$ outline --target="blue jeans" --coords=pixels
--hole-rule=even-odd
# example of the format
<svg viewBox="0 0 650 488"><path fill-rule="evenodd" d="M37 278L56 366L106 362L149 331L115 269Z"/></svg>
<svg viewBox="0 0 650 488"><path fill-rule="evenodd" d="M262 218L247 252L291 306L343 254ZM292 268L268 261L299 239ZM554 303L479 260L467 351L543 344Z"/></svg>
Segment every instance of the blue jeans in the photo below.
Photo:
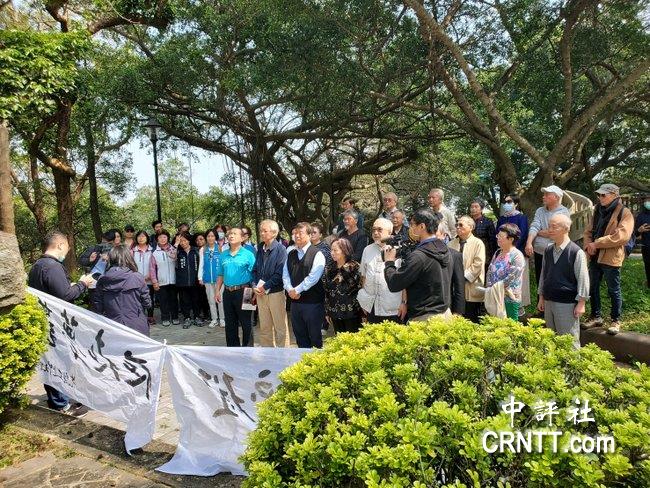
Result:
<svg viewBox="0 0 650 488"><path fill-rule="evenodd" d="M49 408L56 410L61 410L67 406L69 402L69 398L63 393L48 385L44 385L45 390L47 394L47 403Z"/></svg>
<svg viewBox="0 0 650 488"><path fill-rule="evenodd" d="M601 308L600 287L603 276L606 282L609 296L611 300L611 317L612 321L619 321L622 313L622 297L620 275L620 267L615 267L594 262L591 262L589 267L590 289L591 313L591 317L601 317Z"/></svg>

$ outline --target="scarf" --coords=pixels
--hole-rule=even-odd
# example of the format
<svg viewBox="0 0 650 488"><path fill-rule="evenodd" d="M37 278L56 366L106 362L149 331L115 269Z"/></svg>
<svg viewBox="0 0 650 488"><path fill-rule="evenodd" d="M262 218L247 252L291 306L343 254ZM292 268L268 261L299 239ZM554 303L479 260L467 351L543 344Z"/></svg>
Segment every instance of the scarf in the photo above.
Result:
<svg viewBox="0 0 650 488"><path fill-rule="evenodd" d="M603 236L608 223L611 219L614 212L620 201L620 198L616 198L606 207L604 207L599 204L596 207L594 214L593 237L593 241Z"/></svg>

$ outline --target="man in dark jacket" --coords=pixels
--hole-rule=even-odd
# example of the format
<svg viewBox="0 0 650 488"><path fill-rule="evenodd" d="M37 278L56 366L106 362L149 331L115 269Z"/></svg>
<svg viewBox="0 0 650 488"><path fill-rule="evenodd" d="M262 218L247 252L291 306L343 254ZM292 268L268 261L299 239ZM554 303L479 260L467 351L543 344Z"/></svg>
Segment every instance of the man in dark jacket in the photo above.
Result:
<svg viewBox="0 0 650 488"><path fill-rule="evenodd" d="M465 282L464 273L463 258L462 253L453 249L449 248L452 265L447 267L447 272L450 283L451 305L450 304L451 313L462 315L465 313L465 293L464 286ZM440 222L436 234L436 238L448 243L450 235L448 225L444 222Z"/></svg>
<svg viewBox="0 0 650 488"><path fill-rule="evenodd" d="M289 347L289 334L286 310L286 300L282 278L283 268L287 258L287 252L283 245L275 239L280 231L277 222L273 220L262 220L259 228L261 240L256 251L256 260L252 271L253 277L254 291L257 301L260 331L259 343L263 347Z"/></svg>
<svg viewBox="0 0 650 488"><path fill-rule="evenodd" d="M30 271L28 281L29 286L63 300L71 302L79 298L93 281L90 275L81 276L79 283L72 284L62 264L69 250L69 243L66 235L58 231L51 231L44 239L44 254L39 258ZM47 401L49 408L62 412L69 413L74 416L80 417L86 414L88 410L85 406L78 404L71 405L67 396L49 385L44 385L47 393Z"/></svg>
<svg viewBox="0 0 650 488"><path fill-rule="evenodd" d="M408 315L411 321L424 321L435 316L450 317L450 291L451 286L447 268L452 265L449 251L444 242L434 236L440 222L430 209L418 209L410 219L410 235L418 242L417 246L404 260L399 270L395 266L397 250L389 247L384 252L385 269L384 274L389 290L393 292L407 289L407 303Z"/></svg>
<svg viewBox="0 0 650 488"><path fill-rule="evenodd" d="M363 251L368 244L368 238L363 229L358 226L359 217L359 213L354 210L346 210L343 215L343 221L345 229L339 235L340 238L344 238L348 240L352 246L353 249L352 260L360 263Z"/></svg>

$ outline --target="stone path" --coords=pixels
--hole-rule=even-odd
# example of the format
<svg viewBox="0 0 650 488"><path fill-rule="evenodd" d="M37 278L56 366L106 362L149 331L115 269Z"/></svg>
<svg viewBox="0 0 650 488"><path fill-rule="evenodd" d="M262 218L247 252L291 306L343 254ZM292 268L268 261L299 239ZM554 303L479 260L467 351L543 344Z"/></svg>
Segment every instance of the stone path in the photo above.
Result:
<svg viewBox="0 0 650 488"><path fill-rule="evenodd" d="M0 471L0 488L63 487L154 487L239 488L243 477L222 474L211 477L181 476L156 472L155 468L169 460L173 454L175 447L155 440L131 456L126 455L123 442L124 431L83 419L78 419L33 405L24 411L14 412L9 421L17 428L40 434L49 438L47 451L17 465Z"/></svg>

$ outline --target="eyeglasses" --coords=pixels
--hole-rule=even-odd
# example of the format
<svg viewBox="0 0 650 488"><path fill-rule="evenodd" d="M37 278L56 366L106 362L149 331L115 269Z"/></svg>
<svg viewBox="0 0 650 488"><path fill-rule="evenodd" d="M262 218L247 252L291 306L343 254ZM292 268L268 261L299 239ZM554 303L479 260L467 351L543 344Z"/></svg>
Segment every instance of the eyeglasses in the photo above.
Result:
<svg viewBox="0 0 650 488"><path fill-rule="evenodd" d="M461 223L457 223L456 222L455 227L462 227L465 226Z"/></svg>

